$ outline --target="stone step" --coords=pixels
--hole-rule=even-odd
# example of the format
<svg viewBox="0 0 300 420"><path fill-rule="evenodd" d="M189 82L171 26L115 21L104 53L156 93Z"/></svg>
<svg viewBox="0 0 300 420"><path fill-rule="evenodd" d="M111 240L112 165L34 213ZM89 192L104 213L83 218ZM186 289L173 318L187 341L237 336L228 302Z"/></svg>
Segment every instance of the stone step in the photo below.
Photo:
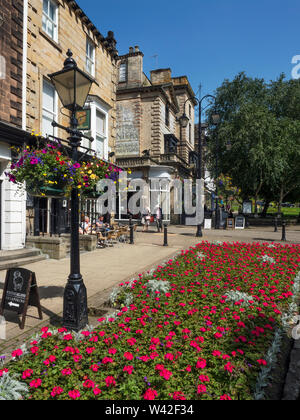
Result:
<svg viewBox="0 0 300 420"><path fill-rule="evenodd" d="M0 252L0 263L6 262L8 261L15 260L32 257L38 256L42 255L41 254L40 250L31 248L33 249L23 249L11 251L4 251Z"/></svg>
<svg viewBox="0 0 300 420"><path fill-rule="evenodd" d="M40 255L25 258L21 258L14 260L5 261L0 262L0 271L5 270L11 269L12 268L16 268L39 262L47 259L48 258L44 255L38 254Z"/></svg>

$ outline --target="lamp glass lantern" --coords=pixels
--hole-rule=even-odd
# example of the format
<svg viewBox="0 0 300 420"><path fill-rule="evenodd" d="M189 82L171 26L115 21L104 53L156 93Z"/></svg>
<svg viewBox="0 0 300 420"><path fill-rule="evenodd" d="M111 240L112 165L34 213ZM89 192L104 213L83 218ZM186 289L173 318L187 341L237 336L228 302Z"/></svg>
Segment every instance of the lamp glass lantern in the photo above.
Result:
<svg viewBox="0 0 300 420"><path fill-rule="evenodd" d="M91 77L78 68L76 62L72 57L73 53L69 50L67 54L68 58L64 64L64 69L58 72L49 75L49 76L55 87L59 97L64 107L70 111L74 112L83 108L85 104L92 85L94 81Z"/></svg>
<svg viewBox="0 0 300 420"><path fill-rule="evenodd" d="M218 125L220 121L220 116L219 114L215 112L212 116L212 120L214 125Z"/></svg>
<svg viewBox="0 0 300 420"><path fill-rule="evenodd" d="M188 116L184 113L180 118L179 120L180 122L181 127L183 128L187 128L188 125L190 120Z"/></svg>

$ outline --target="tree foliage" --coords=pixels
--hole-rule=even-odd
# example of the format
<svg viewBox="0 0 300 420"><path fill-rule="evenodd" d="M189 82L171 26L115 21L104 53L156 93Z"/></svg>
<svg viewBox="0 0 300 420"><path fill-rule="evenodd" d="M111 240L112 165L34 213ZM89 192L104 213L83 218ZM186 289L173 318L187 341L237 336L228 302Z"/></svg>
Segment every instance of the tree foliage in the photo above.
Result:
<svg viewBox="0 0 300 420"><path fill-rule="evenodd" d="M219 156L219 172L231 177L233 185L242 190L242 197L246 199L252 197L256 199L261 198L279 203L279 210L284 199L300 188L300 80L285 80L285 76L281 75L278 80L267 83L262 79L254 79L249 77L244 73L239 73L232 82L227 80L216 90L216 108L208 112L209 122L211 119L212 113L216 111L220 114L221 122L217 127L210 124L209 161L211 168L215 168L215 160Z"/></svg>

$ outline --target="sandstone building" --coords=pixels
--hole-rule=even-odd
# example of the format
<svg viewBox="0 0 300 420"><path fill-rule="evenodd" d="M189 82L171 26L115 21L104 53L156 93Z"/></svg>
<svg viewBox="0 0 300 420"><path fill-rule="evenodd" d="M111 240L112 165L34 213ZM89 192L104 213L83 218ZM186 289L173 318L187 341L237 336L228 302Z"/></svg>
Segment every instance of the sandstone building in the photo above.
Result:
<svg viewBox="0 0 300 420"><path fill-rule="evenodd" d="M66 227L68 223L68 205L65 200L26 197L17 195L15 186L7 181L4 173L13 158L10 146L32 143L34 139L32 132L47 137L66 138L67 134L62 130L53 128L51 124L53 120L65 126L69 125L68 111L63 110L57 94L48 75L62 69L66 56L66 52L70 48L79 67L95 80L86 104L86 114L90 123L86 128L88 134L96 140L92 143L84 139L82 146L93 149L99 158L108 159L110 152L115 149L116 129L117 51L113 32L109 32L107 36L103 36L74 0L0 0L0 184L0 236L2 249L15 249L24 247L26 234L45 232L59 233L51 221L55 217L61 221L60 225Z"/></svg>
<svg viewBox="0 0 300 420"><path fill-rule="evenodd" d="M171 180L175 178L188 179L193 176L192 165L195 155L195 107L197 103L194 93L186 76L178 77L173 77L170 69L160 69L152 71L148 79L143 70L143 54L138 47L130 47L129 53L118 58L119 66L117 96L117 121L116 154L118 165L132 171L132 178L142 178L147 181L152 178L165 179ZM184 113L190 118L187 128L181 128L179 120ZM122 220L125 215L127 209L119 208L119 216ZM168 211L164 218L169 219L171 211Z"/></svg>

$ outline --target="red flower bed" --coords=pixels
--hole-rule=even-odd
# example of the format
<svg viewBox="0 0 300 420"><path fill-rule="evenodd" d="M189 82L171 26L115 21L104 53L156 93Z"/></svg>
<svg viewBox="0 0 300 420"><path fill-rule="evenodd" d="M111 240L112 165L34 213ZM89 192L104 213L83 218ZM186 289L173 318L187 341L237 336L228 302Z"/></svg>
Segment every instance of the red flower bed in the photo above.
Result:
<svg viewBox="0 0 300 420"><path fill-rule="evenodd" d="M155 400L182 400L209 399L213 400L252 399L258 374L267 364L265 356L274 339L275 332L281 325L281 317L292 301L294 281L299 271L300 257L300 246L273 246L254 244L231 244L215 245L204 242L158 268L150 278L169 283L168 292L150 293L147 287L149 276L140 276L127 291L135 296L132 304L119 310L115 320L99 319L99 326L92 331L82 332L80 341L61 328L57 334L43 328L41 342L31 342L29 355L20 356L20 352L15 353L16 361L8 365L9 372L17 374L22 382L26 382L30 389L27 399L56 399ZM228 297L232 290L245 297L237 300ZM271 259L265 263L261 258L266 254Z"/></svg>

